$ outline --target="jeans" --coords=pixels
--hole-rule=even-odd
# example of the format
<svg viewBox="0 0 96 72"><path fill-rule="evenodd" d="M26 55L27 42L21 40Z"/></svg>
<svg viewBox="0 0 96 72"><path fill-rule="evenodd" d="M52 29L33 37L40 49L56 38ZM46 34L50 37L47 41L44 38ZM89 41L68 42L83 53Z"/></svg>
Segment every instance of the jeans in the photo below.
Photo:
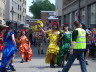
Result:
<svg viewBox="0 0 96 72"><path fill-rule="evenodd" d="M78 59L81 66L81 68L82 72L87 72L86 65L84 58L84 51L76 50L75 51L74 49L73 54L70 54L68 60L67 64L65 65L62 71L63 72L68 72L71 66L77 57L77 59Z"/></svg>

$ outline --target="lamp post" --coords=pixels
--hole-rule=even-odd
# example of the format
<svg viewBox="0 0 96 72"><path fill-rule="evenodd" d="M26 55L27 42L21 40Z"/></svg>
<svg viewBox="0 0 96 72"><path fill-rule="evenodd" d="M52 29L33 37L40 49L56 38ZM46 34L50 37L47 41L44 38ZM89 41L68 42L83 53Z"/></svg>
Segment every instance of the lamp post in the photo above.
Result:
<svg viewBox="0 0 96 72"><path fill-rule="evenodd" d="M13 16L15 12L13 9L13 6L11 11L10 11L12 14L12 23L13 21Z"/></svg>
<svg viewBox="0 0 96 72"><path fill-rule="evenodd" d="M80 9L81 6L80 5L81 0L79 0L79 2L78 6L79 4L78 8L79 6L78 11L78 17L80 23L81 21Z"/></svg>

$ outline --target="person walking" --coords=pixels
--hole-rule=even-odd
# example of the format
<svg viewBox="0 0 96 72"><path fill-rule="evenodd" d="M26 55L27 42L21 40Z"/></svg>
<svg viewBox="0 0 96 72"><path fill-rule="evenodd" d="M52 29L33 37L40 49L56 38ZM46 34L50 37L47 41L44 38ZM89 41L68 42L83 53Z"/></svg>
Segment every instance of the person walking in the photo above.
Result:
<svg viewBox="0 0 96 72"><path fill-rule="evenodd" d="M68 72L71 66L77 57L78 61L79 60L81 67L82 72L87 72L86 65L84 58L84 52L86 48L86 31L84 29L80 28L80 25L76 20L73 25L74 29L75 29L72 34L72 43L70 44L72 44L70 49L70 53L67 64L65 65L62 71L63 72ZM59 72L60 72L60 71L59 70Z"/></svg>
<svg viewBox="0 0 96 72"><path fill-rule="evenodd" d="M65 60L66 61L68 56L70 52L70 48L71 44L72 33L67 29L69 29L67 24L65 24L61 27L64 27L64 30L61 31L62 35L62 37L60 41L60 43L62 39L62 45L61 45L58 57L57 61L57 65L63 67L64 65Z"/></svg>
<svg viewBox="0 0 96 72"><path fill-rule="evenodd" d="M40 30L39 30L37 38L38 38L38 44L37 42L38 46L38 55L43 54L44 54L44 51L42 46L43 44L44 35L42 31Z"/></svg>
<svg viewBox="0 0 96 72"><path fill-rule="evenodd" d="M19 54L20 54L22 58L21 63L25 62L24 61L24 59L27 63L28 59L30 62L32 55L32 51L30 46L30 42L26 36L25 33L25 31L23 31L22 30L21 35L19 39L19 44L20 42L19 49Z"/></svg>
<svg viewBox="0 0 96 72"><path fill-rule="evenodd" d="M6 32L4 34L4 42L6 42L6 47L5 45L4 49L2 53L3 55L2 56L2 60L0 68L1 72L7 72L8 67L9 68L13 71L15 71L12 61L13 59L16 47L15 37L14 36L14 32L12 27L8 28L7 28Z"/></svg>

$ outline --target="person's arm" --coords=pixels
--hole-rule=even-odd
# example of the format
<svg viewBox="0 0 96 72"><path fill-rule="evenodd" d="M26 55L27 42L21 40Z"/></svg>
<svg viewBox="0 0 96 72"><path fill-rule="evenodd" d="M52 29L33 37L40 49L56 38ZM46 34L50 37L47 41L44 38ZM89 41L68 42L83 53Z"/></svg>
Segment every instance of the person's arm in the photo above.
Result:
<svg viewBox="0 0 96 72"><path fill-rule="evenodd" d="M64 24L62 24L59 30L61 33L64 26Z"/></svg>
<svg viewBox="0 0 96 72"><path fill-rule="evenodd" d="M3 38L0 38L0 40L4 41L3 40Z"/></svg>
<svg viewBox="0 0 96 72"><path fill-rule="evenodd" d="M70 54L73 54L73 50L76 43L76 42L78 35L78 31L76 30L74 30L72 34L72 41L70 50Z"/></svg>
<svg viewBox="0 0 96 72"><path fill-rule="evenodd" d="M12 36L12 40L15 46L16 46L16 43L15 38L13 33Z"/></svg>
<svg viewBox="0 0 96 72"><path fill-rule="evenodd" d="M44 33L48 33L50 31L45 31L41 26L39 23L38 25L42 31Z"/></svg>

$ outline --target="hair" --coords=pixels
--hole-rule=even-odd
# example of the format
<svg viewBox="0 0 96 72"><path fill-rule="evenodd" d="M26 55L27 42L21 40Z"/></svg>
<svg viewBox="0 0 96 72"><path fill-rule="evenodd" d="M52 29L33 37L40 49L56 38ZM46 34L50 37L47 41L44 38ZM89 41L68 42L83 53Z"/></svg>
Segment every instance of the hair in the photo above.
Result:
<svg viewBox="0 0 96 72"><path fill-rule="evenodd" d="M9 32L14 29L12 28L14 27L8 27L4 34L4 38L6 38L7 37Z"/></svg>
<svg viewBox="0 0 96 72"><path fill-rule="evenodd" d="M60 30L59 29L58 25L55 26L57 26L56 30ZM52 30L54 26L55 25L52 25Z"/></svg>
<svg viewBox="0 0 96 72"><path fill-rule="evenodd" d="M21 37L23 34L23 32L25 32L25 34L26 36L26 32L24 31L22 31L21 31Z"/></svg>
<svg viewBox="0 0 96 72"><path fill-rule="evenodd" d="M82 24L82 29L86 30L86 28L85 24Z"/></svg>
<svg viewBox="0 0 96 72"><path fill-rule="evenodd" d="M67 28L68 26L68 24L64 24L63 29L64 31L66 26Z"/></svg>
<svg viewBox="0 0 96 72"><path fill-rule="evenodd" d="M75 25L78 29L80 26L79 22L75 21L74 21L73 25Z"/></svg>

